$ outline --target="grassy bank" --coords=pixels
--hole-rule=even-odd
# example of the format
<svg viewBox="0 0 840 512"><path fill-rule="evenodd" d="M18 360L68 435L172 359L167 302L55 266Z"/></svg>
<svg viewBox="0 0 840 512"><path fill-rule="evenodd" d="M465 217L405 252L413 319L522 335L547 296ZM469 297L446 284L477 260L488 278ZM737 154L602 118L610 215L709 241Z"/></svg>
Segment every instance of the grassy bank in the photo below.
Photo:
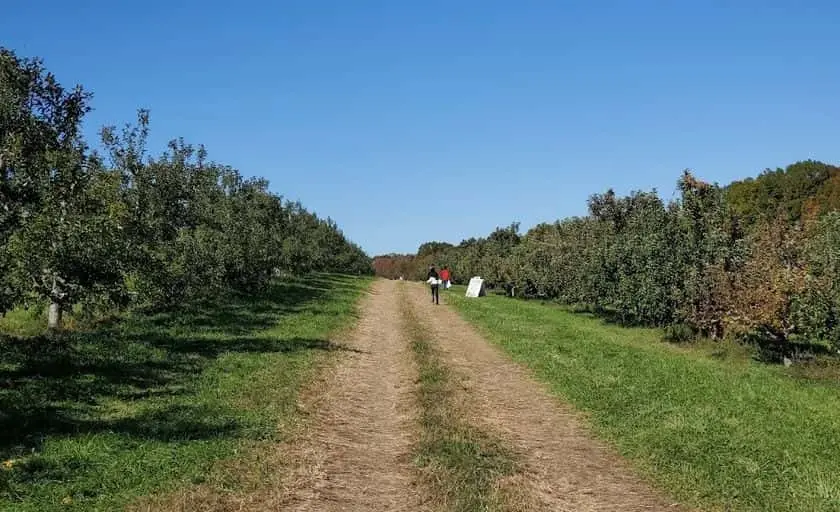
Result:
<svg viewBox="0 0 840 512"><path fill-rule="evenodd" d="M783 368L764 365L725 351L682 349L663 343L661 331L649 329L626 329L590 317L571 313L554 306L493 296L477 299L465 299L460 289L445 297L490 339L527 366L558 395L588 414L596 433L609 440L644 472L675 496L704 509L766 511L818 511L840 510L840 482L836 470L840 454L840 388L835 382L799 379Z"/></svg>
<svg viewBox="0 0 840 512"><path fill-rule="evenodd" d="M402 289L403 317L419 373L417 396L420 413L420 438L417 448L417 461L441 509L462 512L505 510L505 498L496 485L499 478L512 473L515 468L513 458L498 440L467 423L458 404L459 399L457 386L450 371L443 363L429 332L418 322Z"/></svg>
<svg viewBox="0 0 840 512"><path fill-rule="evenodd" d="M295 399L319 360L332 348L327 335L351 322L357 301L369 280L320 275L273 287L261 297L228 296L217 302L187 305L176 311L131 314L91 332L72 333L61 342L48 347L46 338L6 335L0 339L0 456L0 510L115 510L139 496L206 481L215 461L230 458L257 441L278 439L291 430L297 418ZM35 330L20 313L6 320L6 328L20 333Z"/></svg>

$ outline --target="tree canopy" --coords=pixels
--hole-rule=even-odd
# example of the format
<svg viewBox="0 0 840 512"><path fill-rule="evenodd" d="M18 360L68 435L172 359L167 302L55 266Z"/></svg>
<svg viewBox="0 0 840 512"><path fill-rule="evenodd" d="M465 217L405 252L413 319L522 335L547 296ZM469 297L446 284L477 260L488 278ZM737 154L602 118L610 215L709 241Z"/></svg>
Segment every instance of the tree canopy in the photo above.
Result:
<svg viewBox="0 0 840 512"><path fill-rule="evenodd" d="M438 242L422 245L416 256L400 255L401 263L416 278L429 263L451 266L455 282L465 283L472 276L482 276L489 287L515 286L524 297L539 297L590 309L625 323L668 327L670 332L691 332L712 337L756 337L778 345L798 340L832 343L840 349L840 222L840 168L815 161L805 161L724 187L702 181L686 170L677 181L680 197L666 204L655 192L635 191L621 198L611 190L589 197L587 216L539 224L520 236L517 224L496 229L485 238L470 238L455 246ZM377 268L388 266L382 260Z"/></svg>
<svg viewBox="0 0 840 512"><path fill-rule="evenodd" d="M125 305L131 300L156 304L171 304L194 297L216 294L227 288L254 292L278 274L323 271L361 274L371 272L371 261L361 248L347 239L332 219L321 219L298 202L290 202L271 192L265 178L245 178L237 169L209 160L207 149L173 138L163 153L153 157L146 147L151 122L148 110L139 110L136 122L122 128L104 127L100 136L105 155L90 150L80 131L92 96L79 86L65 89L38 59L19 58L13 51L0 48L0 314L18 304L49 303L51 327L60 327L62 312L81 301Z"/></svg>

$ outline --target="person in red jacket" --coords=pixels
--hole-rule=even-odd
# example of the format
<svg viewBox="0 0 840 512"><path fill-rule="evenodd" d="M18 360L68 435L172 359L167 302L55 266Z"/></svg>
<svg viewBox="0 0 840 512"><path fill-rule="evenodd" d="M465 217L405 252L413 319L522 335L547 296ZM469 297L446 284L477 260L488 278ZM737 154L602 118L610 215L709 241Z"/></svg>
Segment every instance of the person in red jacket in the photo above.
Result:
<svg viewBox="0 0 840 512"><path fill-rule="evenodd" d="M451 275L449 270L447 266L444 266L440 273L440 278L442 281L445 289L449 289L451 285L450 282Z"/></svg>

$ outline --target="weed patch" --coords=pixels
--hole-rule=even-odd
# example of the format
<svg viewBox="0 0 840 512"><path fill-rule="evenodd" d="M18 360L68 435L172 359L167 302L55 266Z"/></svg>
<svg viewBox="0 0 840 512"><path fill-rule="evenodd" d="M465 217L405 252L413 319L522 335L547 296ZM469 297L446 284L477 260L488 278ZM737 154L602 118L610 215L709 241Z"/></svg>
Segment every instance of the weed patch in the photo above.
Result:
<svg viewBox="0 0 840 512"><path fill-rule="evenodd" d="M420 439L417 451L417 463L423 470L427 481L446 509L460 512L500 510L504 507L503 498L498 490L499 479L515 472L516 466L513 456L498 440L464 421L458 405L451 372L443 363L428 332L420 324L403 296L403 317L419 372L417 395L420 411Z"/></svg>

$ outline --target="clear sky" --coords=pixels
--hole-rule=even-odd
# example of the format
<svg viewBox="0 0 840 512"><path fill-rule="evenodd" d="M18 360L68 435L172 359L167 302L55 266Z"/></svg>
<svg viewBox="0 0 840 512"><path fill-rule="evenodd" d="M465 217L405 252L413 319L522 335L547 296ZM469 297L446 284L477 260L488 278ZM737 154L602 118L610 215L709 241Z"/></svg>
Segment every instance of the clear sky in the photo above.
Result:
<svg viewBox="0 0 840 512"><path fill-rule="evenodd" d="M618 193L655 188L671 199L680 170L691 167L701 178L722 183L807 158L840 163L840 2L796 0L663 1L459 0L142 1L8 1L0 13L0 43L25 56L40 56L64 84L81 83L96 96L87 127L91 137L101 125L131 122L138 107L152 110L152 149L157 154L173 136L206 145L213 159L271 180L272 190L337 220L347 235L370 253L413 252L423 240L452 241L488 234L494 227L520 221L524 230L538 222L584 213L587 196L613 187Z"/></svg>

